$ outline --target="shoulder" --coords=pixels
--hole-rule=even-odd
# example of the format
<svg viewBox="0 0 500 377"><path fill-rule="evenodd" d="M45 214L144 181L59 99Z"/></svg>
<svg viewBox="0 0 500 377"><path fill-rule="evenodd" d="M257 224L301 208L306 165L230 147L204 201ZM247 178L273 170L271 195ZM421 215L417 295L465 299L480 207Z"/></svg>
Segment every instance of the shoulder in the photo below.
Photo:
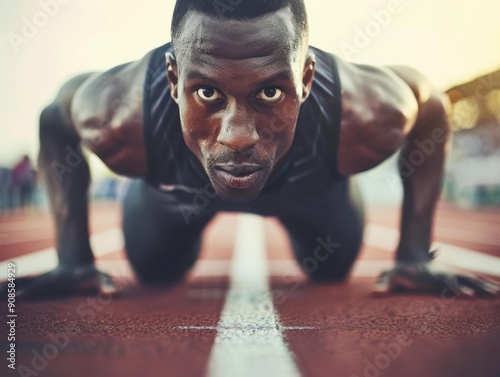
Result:
<svg viewBox="0 0 500 377"><path fill-rule="evenodd" d="M145 174L146 169L142 121L143 86L152 51L140 60L121 65L104 72L94 74L79 87L74 96L71 103L71 120L79 134L82 144L101 159L109 168L119 174L134 176L141 176Z"/></svg>
<svg viewBox="0 0 500 377"><path fill-rule="evenodd" d="M451 106L449 98L445 93L435 89L428 79L420 72L410 67L404 66L389 66L390 69L409 86L417 101L419 110L417 124L411 132L416 134L428 131L428 127L435 127L438 121L443 127L448 128L448 125L443 125L443 118L447 119ZM449 132L449 128L445 131Z"/></svg>
<svg viewBox="0 0 500 377"><path fill-rule="evenodd" d="M366 65L353 64L336 57L336 61L342 90L342 107L341 132L339 150L339 170L344 174L353 174L372 168L390 156L402 146L409 131L417 118L419 106L415 96L410 87L389 68Z"/></svg>
<svg viewBox="0 0 500 377"><path fill-rule="evenodd" d="M83 85L81 85L75 94L71 106L71 114L74 122L83 126L93 118L109 119L115 117L118 108L131 107L141 96L144 79L151 54L151 52L140 60L123 64L103 72L97 73L87 79Z"/></svg>
<svg viewBox="0 0 500 377"><path fill-rule="evenodd" d="M81 136L83 143L93 151L103 145L103 134L108 138L115 138L125 141L129 136L126 131L132 127L141 126L142 118L142 102L143 86L148 64L151 55L151 51L140 60L123 64L106 71L95 74L86 80L77 90L72 100L71 107L71 118Z"/></svg>
<svg viewBox="0 0 500 377"><path fill-rule="evenodd" d="M380 66L362 65L349 63L337 58L337 63L342 90L342 119L346 126L361 127L365 128L370 125L384 129L399 128L403 130L416 116L418 112L418 102L409 85L405 82L389 68Z"/></svg>

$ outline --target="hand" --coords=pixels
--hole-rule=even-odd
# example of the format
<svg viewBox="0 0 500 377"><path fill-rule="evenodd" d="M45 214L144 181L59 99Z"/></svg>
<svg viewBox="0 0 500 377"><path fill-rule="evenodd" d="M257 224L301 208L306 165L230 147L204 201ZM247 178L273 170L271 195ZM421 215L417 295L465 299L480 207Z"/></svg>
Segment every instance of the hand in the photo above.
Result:
<svg viewBox="0 0 500 377"><path fill-rule="evenodd" d="M384 295L390 292L419 292L460 296L485 296L496 297L500 296L500 285L475 276L471 276L463 274L458 274L438 267L431 261L426 261L422 262L397 262L396 266L392 269L384 272L380 275L373 290L374 295Z"/></svg>
<svg viewBox="0 0 500 377"><path fill-rule="evenodd" d="M109 275L99 271L92 265L73 267L61 266L40 276L19 278L15 280L17 299L33 299L93 293L99 293L116 296L120 291ZM7 284L0 284L0 294L5 298L7 291Z"/></svg>

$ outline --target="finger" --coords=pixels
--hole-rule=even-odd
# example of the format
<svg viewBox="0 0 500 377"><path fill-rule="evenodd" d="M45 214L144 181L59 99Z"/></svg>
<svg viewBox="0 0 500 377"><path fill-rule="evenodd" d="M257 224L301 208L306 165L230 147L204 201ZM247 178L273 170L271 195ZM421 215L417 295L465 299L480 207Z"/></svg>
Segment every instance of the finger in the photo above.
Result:
<svg viewBox="0 0 500 377"><path fill-rule="evenodd" d="M458 279L459 283L467 286L474 290L479 296L491 297L495 297L500 296L500 286L477 278L464 276L459 276Z"/></svg>
<svg viewBox="0 0 500 377"><path fill-rule="evenodd" d="M458 277L454 275L443 278L443 288L440 294L444 294L448 291L451 291L457 297L461 296L462 297L476 297L476 291L472 288L466 285L459 281Z"/></svg>
<svg viewBox="0 0 500 377"><path fill-rule="evenodd" d="M443 292L451 290L455 295L465 297L473 297L475 294L475 290L465 285L459 283L456 278L447 275L443 273L430 273L427 269L411 268L403 268L392 271L389 287L389 291L398 292L424 293L437 294L443 294Z"/></svg>
<svg viewBox="0 0 500 377"><path fill-rule="evenodd" d="M100 280L100 291L105 294L110 295L114 297L118 296L123 290L117 286L113 280L113 278L107 274L101 273Z"/></svg>
<svg viewBox="0 0 500 377"><path fill-rule="evenodd" d="M14 283L16 290L23 289L27 286L32 282L34 278L32 277L24 277L20 278L16 278L14 282ZM0 286L0 290L1 294L2 294L6 293L9 287L9 282L5 282L7 283L2 283Z"/></svg>
<svg viewBox="0 0 500 377"><path fill-rule="evenodd" d="M491 278L487 277L481 277L481 280L485 282L486 283L493 285L496 289L500 290L500 282L496 281ZM500 296L500 293L498 293L499 294Z"/></svg>
<svg viewBox="0 0 500 377"><path fill-rule="evenodd" d="M32 296L36 291L38 286L43 283L45 279L45 274L37 277L31 277L16 279L16 298L25 299Z"/></svg>
<svg viewBox="0 0 500 377"><path fill-rule="evenodd" d="M431 283L429 279L423 279L418 275L415 269L401 268L388 271L386 271L381 274L372 291L377 296L383 296L393 292L421 292L438 291L438 289Z"/></svg>
<svg viewBox="0 0 500 377"><path fill-rule="evenodd" d="M391 290L390 271L385 271L380 274L380 275L375 283L373 288L372 289L372 294L375 296L379 297L386 296Z"/></svg>
<svg viewBox="0 0 500 377"><path fill-rule="evenodd" d="M393 291L407 292L420 293L439 293L442 289L442 282L434 276L430 274L420 274L422 275L411 273L409 275L408 271L403 271L393 276L391 287Z"/></svg>
<svg viewBox="0 0 500 377"><path fill-rule="evenodd" d="M417 263L419 264L401 264L393 271L392 282L392 289L405 292L411 291L414 292L437 292L441 287L441 279L439 278L439 274L431 273L427 264Z"/></svg>
<svg viewBox="0 0 500 377"><path fill-rule="evenodd" d="M43 294L50 294L53 282L57 277L54 269L41 275L16 279L16 296L20 298L26 298L35 296Z"/></svg>
<svg viewBox="0 0 500 377"><path fill-rule="evenodd" d="M26 281L23 285L17 288L16 293L16 297L23 300L28 299L36 298L46 296L52 294L52 289L48 283L47 279L41 277L31 279Z"/></svg>
<svg viewBox="0 0 500 377"><path fill-rule="evenodd" d="M430 251L429 254L430 259L432 260L436 258L440 255L440 249L437 249Z"/></svg>
<svg viewBox="0 0 500 377"><path fill-rule="evenodd" d="M31 278L24 283L16 292L16 296L21 299L35 299L51 297L67 294L77 290L76 282L72 279L70 275L59 274L54 270L37 277Z"/></svg>
<svg viewBox="0 0 500 377"><path fill-rule="evenodd" d="M98 293L109 296L114 297L119 295L122 291L114 281L112 277L105 273L103 273L95 269L94 272L83 279L81 279L77 287L74 291L81 293Z"/></svg>

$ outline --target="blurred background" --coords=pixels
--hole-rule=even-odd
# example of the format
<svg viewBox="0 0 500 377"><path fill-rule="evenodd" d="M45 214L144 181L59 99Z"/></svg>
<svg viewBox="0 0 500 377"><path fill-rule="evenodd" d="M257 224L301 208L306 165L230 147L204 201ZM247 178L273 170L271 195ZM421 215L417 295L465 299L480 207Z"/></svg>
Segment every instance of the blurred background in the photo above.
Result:
<svg viewBox="0 0 500 377"><path fill-rule="evenodd" d="M463 207L500 206L500 47L499 2L494 0L364 0L338 1L306 0L311 28L311 44L336 54L350 61L369 64L405 64L420 70L432 80L436 87L448 93L453 103L452 121L454 131L453 146L447 165L444 200ZM44 106L51 102L61 85L72 76L87 71L104 70L128 61L139 59L152 49L170 40L170 23L174 0L150 0L146 3L138 0L54 0L24 1L4 0L0 6L1 37L0 42L0 84L0 211L5 214L18 207L46 207L46 198L37 180L36 159L38 151L38 117ZM379 167L360 176L363 192L371 203L399 203L402 193L394 157ZM125 181L113 175L96 158L90 156L93 178L92 197L110 199L120 195Z"/></svg>

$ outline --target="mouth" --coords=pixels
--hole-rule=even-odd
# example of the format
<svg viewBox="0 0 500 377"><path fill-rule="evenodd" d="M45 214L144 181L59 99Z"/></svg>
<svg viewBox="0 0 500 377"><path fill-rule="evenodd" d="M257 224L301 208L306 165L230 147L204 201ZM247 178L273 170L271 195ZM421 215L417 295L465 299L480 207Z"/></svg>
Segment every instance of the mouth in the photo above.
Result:
<svg viewBox="0 0 500 377"><path fill-rule="evenodd" d="M230 164L225 165L219 165L215 166L215 170L219 178L228 186L232 188L239 189L245 189L253 185L259 180L260 176L263 171L263 167L258 165L248 164L238 165Z"/></svg>

